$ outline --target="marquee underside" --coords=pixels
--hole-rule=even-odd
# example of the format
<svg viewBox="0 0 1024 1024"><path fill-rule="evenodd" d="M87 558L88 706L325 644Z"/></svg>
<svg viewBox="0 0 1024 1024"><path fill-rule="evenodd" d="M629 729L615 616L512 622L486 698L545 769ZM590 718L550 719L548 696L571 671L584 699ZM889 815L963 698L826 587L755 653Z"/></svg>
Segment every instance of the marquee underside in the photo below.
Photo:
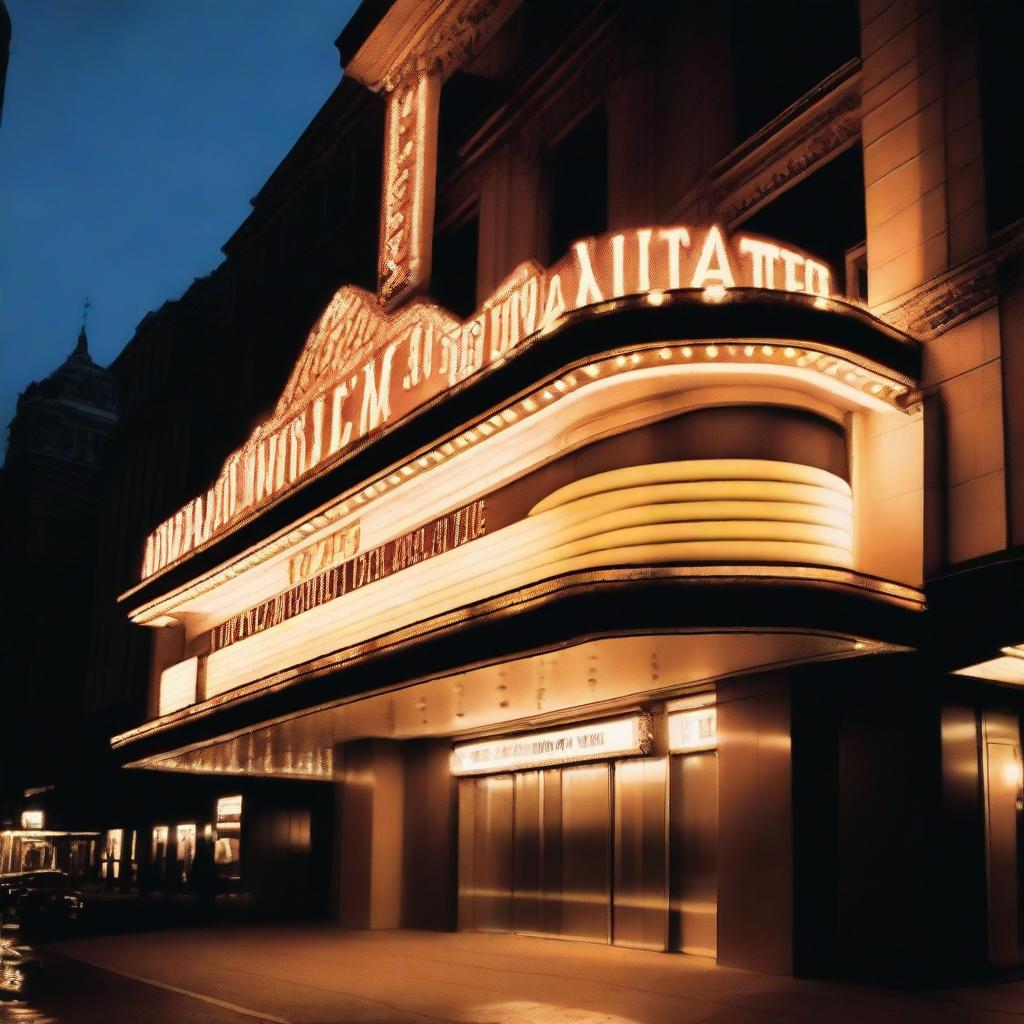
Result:
<svg viewBox="0 0 1024 1024"><path fill-rule="evenodd" d="M530 728L585 714L596 716L697 690L721 678L754 671L907 649L851 635L824 632L723 630L718 632L603 638L374 693L273 720L199 743L131 761L129 767L197 773L251 775L328 780L336 778L341 766L335 756L336 745L356 739L374 737L404 740L477 735L512 728Z"/></svg>

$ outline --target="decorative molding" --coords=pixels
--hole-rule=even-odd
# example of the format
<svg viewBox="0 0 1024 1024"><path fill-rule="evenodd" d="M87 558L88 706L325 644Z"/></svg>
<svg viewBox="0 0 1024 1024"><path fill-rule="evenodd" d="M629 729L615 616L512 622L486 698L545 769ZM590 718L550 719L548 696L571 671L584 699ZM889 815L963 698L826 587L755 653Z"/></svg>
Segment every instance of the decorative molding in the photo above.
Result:
<svg viewBox="0 0 1024 1024"><path fill-rule="evenodd" d="M808 173L851 146L860 135L860 60L852 60L825 79L712 168L708 176L710 207L716 217L729 226L735 226L782 192L795 185Z"/></svg>
<svg viewBox="0 0 1024 1024"><path fill-rule="evenodd" d="M996 247L982 252L897 299L873 308L873 312L891 325L923 341L931 340L997 305L999 294L999 270L1002 263L1024 250L1024 222L1020 222Z"/></svg>
<svg viewBox="0 0 1024 1024"><path fill-rule="evenodd" d="M388 94L403 86L413 85L423 74L445 77L469 61L518 5L507 0L443 0L430 4L411 0L400 0L387 13L369 38L349 62L344 72L375 92Z"/></svg>
<svg viewBox="0 0 1024 1024"><path fill-rule="evenodd" d="M425 74L445 76L468 63L498 26L493 23L486 27L490 30L485 33L485 25L502 4L501 0L462 0L448 6L442 15L443 21L435 24L428 36L417 41L417 45L385 78L383 84L388 91ZM506 12L510 13L511 5L505 3Z"/></svg>

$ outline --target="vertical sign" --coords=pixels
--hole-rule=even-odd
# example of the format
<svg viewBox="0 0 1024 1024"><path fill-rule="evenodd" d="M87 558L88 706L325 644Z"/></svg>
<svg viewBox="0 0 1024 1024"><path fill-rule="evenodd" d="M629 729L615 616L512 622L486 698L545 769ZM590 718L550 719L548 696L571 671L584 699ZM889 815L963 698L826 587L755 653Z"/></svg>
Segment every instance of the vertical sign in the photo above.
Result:
<svg viewBox="0 0 1024 1024"><path fill-rule="evenodd" d="M382 306L390 311L429 283L435 192L438 114L441 79L438 74L422 74L414 80L402 82L388 93L385 131L383 196L378 271L378 294Z"/></svg>

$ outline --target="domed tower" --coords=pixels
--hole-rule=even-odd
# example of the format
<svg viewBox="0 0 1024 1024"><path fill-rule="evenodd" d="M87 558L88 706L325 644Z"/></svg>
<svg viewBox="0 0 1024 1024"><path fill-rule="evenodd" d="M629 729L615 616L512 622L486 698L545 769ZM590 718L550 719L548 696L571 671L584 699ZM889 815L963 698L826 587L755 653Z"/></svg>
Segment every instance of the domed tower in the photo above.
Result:
<svg viewBox="0 0 1024 1024"><path fill-rule="evenodd" d="M9 442L5 468L15 465L23 458L42 458L94 468L98 467L102 443L116 422L117 414L115 382L113 376L94 362L89 353L86 330L84 324L73 350L61 366L41 382L32 382L18 398L15 416L9 426Z"/></svg>
<svg viewBox="0 0 1024 1024"><path fill-rule="evenodd" d="M105 443L117 423L117 397L114 376L91 359L84 323L72 352L58 368L42 381L31 383L18 398L15 416L9 426L9 444L0 476L0 553L6 573L0 592L0 613L12 640L0 654L9 722L19 724L9 730L4 746L0 777L19 788L50 783L62 757L71 756L88 652L88 635L96 556L96 541Z"/></svg>

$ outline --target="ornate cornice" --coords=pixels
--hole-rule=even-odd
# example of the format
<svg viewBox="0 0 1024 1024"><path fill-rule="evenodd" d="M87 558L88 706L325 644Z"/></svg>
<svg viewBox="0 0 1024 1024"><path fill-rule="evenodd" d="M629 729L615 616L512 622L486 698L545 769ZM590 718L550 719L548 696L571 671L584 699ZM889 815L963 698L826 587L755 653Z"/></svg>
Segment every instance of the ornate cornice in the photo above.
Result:
<svg viewBox="0 0 1024 1024"><path fill-rule="evenodd" d="M438 75L443 78L469 61L517 5L509 0L442 0L432 3L405 1L394 5L349 63L344 71L373 91L387 94L426 75Z"/></svg>
<svg viewBox="0 0 1024 1024"><path fill-rule="evenodd" d="M890 324L921 340L931 340L997 304L999 292L999 268L1003 262L1024 250L1024 222L1021 222L995 246L971 258L895 300L874 308L873 312Z"/></svg>
<svg viewBox="0 0 1024 1024"><path fill-rule="evenodd" d="M849 62L820 83L711 169L708 176L710 206L716 217L728 225L736 225L779 194L799 182L807 173L851 146L860 135L860 61Z"/></svg>

